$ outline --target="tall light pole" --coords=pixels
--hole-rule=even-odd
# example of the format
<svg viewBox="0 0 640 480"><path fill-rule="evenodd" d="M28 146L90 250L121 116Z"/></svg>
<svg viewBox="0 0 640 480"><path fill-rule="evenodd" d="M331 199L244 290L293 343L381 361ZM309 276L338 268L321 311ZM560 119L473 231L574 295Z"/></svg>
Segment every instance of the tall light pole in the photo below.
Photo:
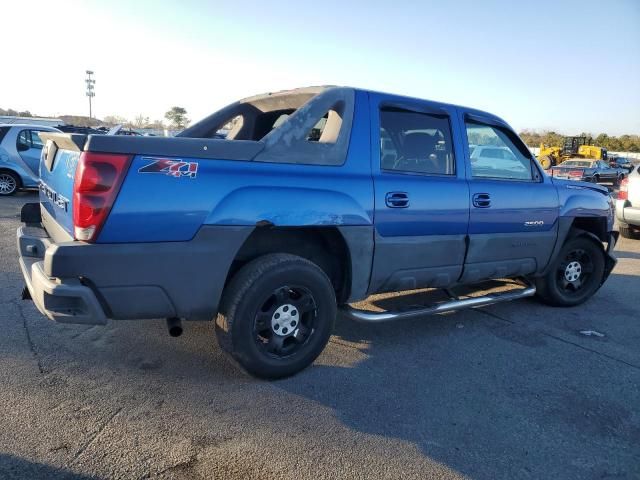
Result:
<svg viewBox="0 0 640 480"><path fill-rule="evenodd" d="M86 85L86 95L89 100L89 114L90 120L92 117L92 99L95 95L94 86L96 81L90 77L95 73L90 70L86 70L87 78L85 79Z"/></svg>

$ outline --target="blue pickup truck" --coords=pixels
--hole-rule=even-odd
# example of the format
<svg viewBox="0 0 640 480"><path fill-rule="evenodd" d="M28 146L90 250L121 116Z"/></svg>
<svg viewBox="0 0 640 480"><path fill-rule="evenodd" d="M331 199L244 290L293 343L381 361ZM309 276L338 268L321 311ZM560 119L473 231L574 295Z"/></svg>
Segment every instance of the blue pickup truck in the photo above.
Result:
<svg viewBox="0 0 640 480"><path fill-rule="evenodd" d="M40 202L25 205L17 235L20 265L27 285L23 293L47 318L64 323L103 324L109 320L166 318L171 335L182 333L182 320L214 320L219 343L244 369L261 378L277 378L294 374L313 362L328 342L339 308L348 317L365 322L394 321L413 316L485 305L534 295L552 306L572 306L584 302L597 291L614 267L613 201L603 186L548 177L519 138L503 120L489 113L442 103L343 87L314 87L260 95L235 102L171 138L45 133L40 169ZM444 288L451 300L431 306L376 313L349 306L373 294L421 288ZM516 279L517 288L484 296L458 297L454 288L496 278ZM471 149L491 146L507 153L497 162L472 162Z"/></svg>

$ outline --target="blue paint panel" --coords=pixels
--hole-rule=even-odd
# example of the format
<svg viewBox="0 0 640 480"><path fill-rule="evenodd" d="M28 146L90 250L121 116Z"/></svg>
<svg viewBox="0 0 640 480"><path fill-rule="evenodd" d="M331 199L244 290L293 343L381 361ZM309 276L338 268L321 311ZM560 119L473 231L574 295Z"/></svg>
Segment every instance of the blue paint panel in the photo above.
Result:
<svg viewBox="0 0 640 480"><path fill-rule="evenodd" d="M478 208L471 206L470 224L469 229L469 234L542 232L552 230L556 223L559 211L558 198L555 187L549 182L544 183L495 180L475 178L469 182L472 195L476 193L489 193L492 207L486 208ZM525 222L544 222L543 224L525 225Z"/></svg>
<svg viewBox="0 0 640 480"><path fill-rule="evenodd" d="M559 198L559 202L561 206L560 215L564 217L574 217L578 216L587 217L607 217L607 231L613 230L615 209L614 202L606 187L595 184L584 182L558 179L554 178L553 182L557 189Z"/></svg>
<svg viewBox="0 0 640 480"><path fill-rule="evenodd" d="M366 93L357 92L354 119L347 159L343 166L323 166L219 160L205 160L194 158L171 159L199 163L196 178L174 177L158 173L138 173L139 169L149 162L136 155L109 217L98 239L99 243L182 241L191 239L203 224L218 225L253 225L263 219L282 226L329 225L369 225L373 223L373 188L370 169L368 110Z"/></svg>

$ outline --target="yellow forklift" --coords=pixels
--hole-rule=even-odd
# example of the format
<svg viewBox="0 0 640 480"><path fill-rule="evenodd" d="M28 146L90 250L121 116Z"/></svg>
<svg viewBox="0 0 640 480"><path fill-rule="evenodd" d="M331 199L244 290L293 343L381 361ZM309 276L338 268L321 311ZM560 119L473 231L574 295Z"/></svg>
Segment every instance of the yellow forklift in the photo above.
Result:
<svg viewBox="0 0 640 480"><path fill-rule="evenodd" d="M540 163L544 169L548 169L570 158L582 158L607 161L607 152L606 148L594 146L590 137L580 136L574 137L564 137L563 147L547 146L541 143L538 158Z"/></svg>

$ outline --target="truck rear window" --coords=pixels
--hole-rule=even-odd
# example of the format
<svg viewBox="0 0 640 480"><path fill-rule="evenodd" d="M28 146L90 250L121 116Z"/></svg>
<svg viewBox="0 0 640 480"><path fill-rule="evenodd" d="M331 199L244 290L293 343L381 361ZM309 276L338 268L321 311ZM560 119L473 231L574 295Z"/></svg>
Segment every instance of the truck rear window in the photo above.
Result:
<svg viewBox="0 0 640 480"><path fill-rule="evenodd" d="M181 132L178 136L183 138L218 139L229 141L260 142L261 150L250 160L254 161L319 165L343 165L346 159L355 103L355 91L349 88L333 87L310 87L306 88L260 95L241 100L222 109Z"/></svg>

